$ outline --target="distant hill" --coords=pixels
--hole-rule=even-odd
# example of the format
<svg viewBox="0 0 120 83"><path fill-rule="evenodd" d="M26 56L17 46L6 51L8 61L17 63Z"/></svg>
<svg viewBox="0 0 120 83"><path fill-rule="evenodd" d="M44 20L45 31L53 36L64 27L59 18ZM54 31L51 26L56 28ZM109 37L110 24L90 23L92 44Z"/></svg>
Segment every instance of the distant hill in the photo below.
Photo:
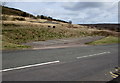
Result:
<svg viewBox="0 0 120 83"><path fill-rule="evenodd" d="M27 17L31 16L29 17L36 17L34 16L33 15L23 11L19 10L20 9L11 8L3 6L2 7L2 14L11 15L20 16Z"/></svg>
<svg viewBox="0 0 120 83"><path fill-rule="evenodd" d="M39 16L39 14L37 17L33 15L18 9L6 7L4 6L2 6L2 14L11 15L19 16L26 17L31 17L37 19L37 18L40 19L46 19L50 21L56 21L65 23L69 23L63 20L57 19L53 19L52 17L48 17L43 15Z"/></svg>
<svg viewBox="0 0 120 83"><path fill-rule="evenodd" d="M120 26L119 28L120 24L81 24L79 25L87 26L89 28L96 28L100 30L105 29L115 31L120 32Z"/></svg>

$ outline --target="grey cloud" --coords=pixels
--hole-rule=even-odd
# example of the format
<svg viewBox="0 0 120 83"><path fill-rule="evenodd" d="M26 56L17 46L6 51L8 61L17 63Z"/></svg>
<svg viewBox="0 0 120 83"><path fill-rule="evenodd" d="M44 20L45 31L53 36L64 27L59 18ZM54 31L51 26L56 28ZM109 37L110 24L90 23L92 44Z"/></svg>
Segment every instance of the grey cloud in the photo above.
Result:
<svg viewBox="0 0 120 83"><path fill-rule="evenodd" d="M73 16L78 16L80 14L76 13L64 13L64 15L67 15L70 16L68 15Z"/></svg>
<svg viewBox="0 0 120 83"><path fill-rule="evenodd" d="M70 5L69 6L67 5L63 5L63 8L69 10L75 11L88 9L93 8L99 8L105 6L104 2L78 2L75 4L75 2L71 3L68 3L71 4L71 7ZM73 6L72 4L74 4Z"/></svg>

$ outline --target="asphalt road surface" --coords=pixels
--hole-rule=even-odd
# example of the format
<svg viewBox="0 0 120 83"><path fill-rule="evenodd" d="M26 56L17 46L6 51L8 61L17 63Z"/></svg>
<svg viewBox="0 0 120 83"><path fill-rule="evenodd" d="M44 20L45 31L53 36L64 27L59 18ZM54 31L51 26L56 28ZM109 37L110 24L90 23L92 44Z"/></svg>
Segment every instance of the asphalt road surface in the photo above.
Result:
<svg viewBox="0 0 120 83"><path fill-rule="evenodd" d="M62 48L46 49L30 50L12 51L3 51L3 64L3 69L1 70L0 71L2 74L3 81L110 81L112 78L109 72L113 70L114 68L114 67L118 66L118 45L116 44L112 44L110 45L84 46L78 46Z"/></svg>

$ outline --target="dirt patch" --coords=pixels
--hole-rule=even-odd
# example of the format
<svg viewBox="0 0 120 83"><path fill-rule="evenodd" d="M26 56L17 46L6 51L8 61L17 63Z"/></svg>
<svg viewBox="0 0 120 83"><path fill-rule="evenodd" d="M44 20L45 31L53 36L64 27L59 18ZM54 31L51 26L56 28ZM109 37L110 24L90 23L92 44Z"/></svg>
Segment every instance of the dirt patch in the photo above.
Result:
<svg viewBox="0 0 120 83"><path fill-rule="evenodd" d="M102 38L104 38L104 36L89 36L87 37L73 38L59 39L53 40L41 41L35 42L23 43L23 45L27 45L32 47L35 48L40 48L51 47L55 48L54 47L56 48L56 46L61 47L62 45L62 48L65 44L67 46L76 45L84 45L86 43L98 40Z"/></svg>

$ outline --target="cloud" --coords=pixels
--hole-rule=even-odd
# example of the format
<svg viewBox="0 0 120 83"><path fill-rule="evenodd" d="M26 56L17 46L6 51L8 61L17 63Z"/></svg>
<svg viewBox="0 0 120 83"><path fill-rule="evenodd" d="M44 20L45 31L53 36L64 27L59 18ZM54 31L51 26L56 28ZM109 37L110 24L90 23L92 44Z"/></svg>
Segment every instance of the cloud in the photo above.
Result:
<svg viewBox="0 0 120 83"><path fill-rule="evenodd" d="M54 3L46 3L45 6L44 6L40 8L38 9L40 10L36 10L38 14L42 14L48 16L52 16L53 18L60 19L67 21L72 20L74 24L75 23L92 23L107 22L117 22L118 14L117 3L105 2L61 2L57 3L58 2ZM47 9L46 7L47 4Z"/></svg>
<svg viewBox="0 0 120 83"><path fill-rule="evenodd" d="M107 2L75 2L73 3L66 3L63 5L61 6L67 11L69 11L73 13L77 13L78 15L75 17L74 18L71 14L73 20L76 22L83 23L83 22L88 23L95 22L93 23L102 22L110 22L114 21L117 22L118 13L117 9L118 10L117 6L118 7L117 3Z"/></svg>
<svg viewBox="0 0 120 83"><path fill-rule="evenodd" d="M17 7L15 8L19 8L23 10L30 11L30 13L34 14L35 15L43 15L50 16L56 19L59 19L67 21L71 20L74 21L72 22L76 24L83 23L90 23L107 22L117 22L118 14L118 6L116 2L113 3L109 2L102 2L103 0L100 2L55 2L55 3L50 2L42 3L44 2L28 3L15 3L13 4Z"/></svg>
<svg viewBox="0 0 120 83"><path fill-rule="evenodd" d="M75 2L71 3L71 2L63 5L63 7L64 9L74 11L84 10L89 9L98 8L102 8L110 5L109 2Z"/></svg>

